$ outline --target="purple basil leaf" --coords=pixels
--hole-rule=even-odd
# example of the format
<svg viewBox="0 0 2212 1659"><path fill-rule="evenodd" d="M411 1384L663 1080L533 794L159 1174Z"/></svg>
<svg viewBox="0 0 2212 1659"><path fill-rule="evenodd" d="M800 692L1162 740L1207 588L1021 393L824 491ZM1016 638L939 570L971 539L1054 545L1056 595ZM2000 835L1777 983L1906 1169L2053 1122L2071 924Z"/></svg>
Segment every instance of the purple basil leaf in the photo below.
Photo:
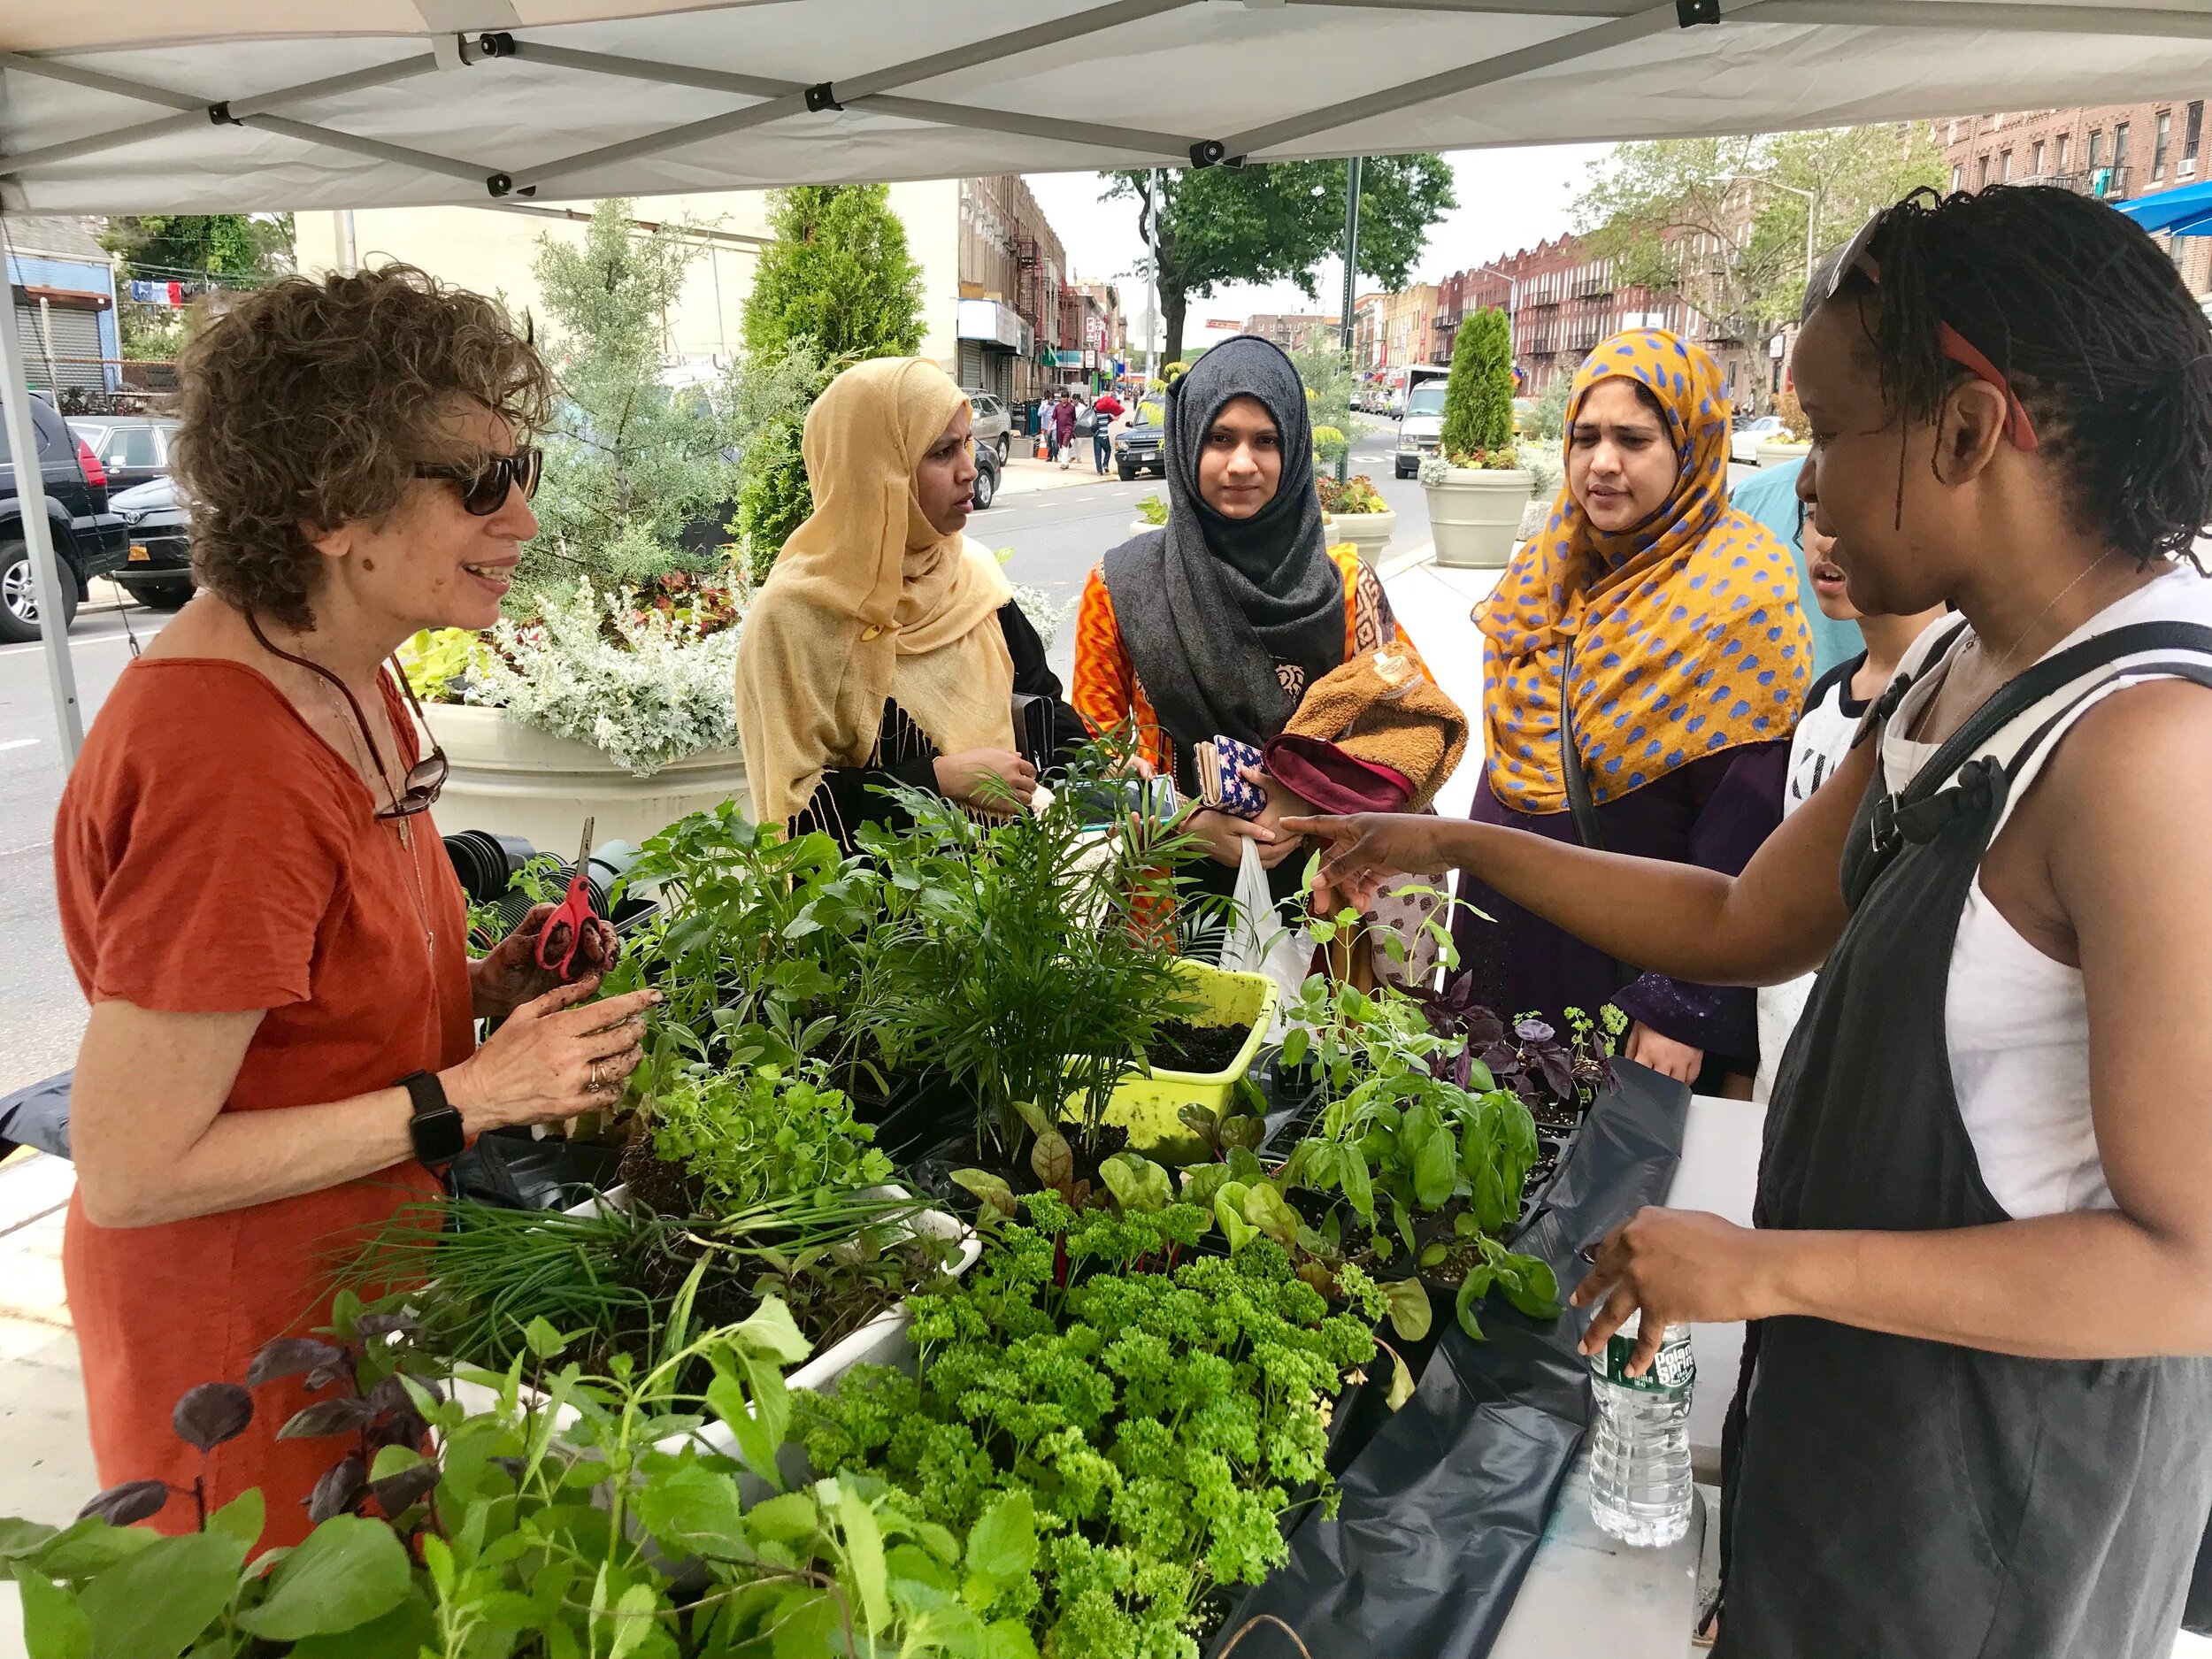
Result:
<svg viewBox="0 0 2212 1659"><path fill-rule="evenodd" d="M276 1379L305 1373L343 1358L343 1351L329 1342L310 1338L280 1338L267 1344L256 1354L245 1376L248 1387L258 1386Z"/></svg>
<svg viewBox="0 0 2212 1659"><path fill-rule="evenodd" d="M96 1516L115 1526L126 1526L154 1517L165 1506L171 1492L167 1485L161 1480L137 1480L117 1485L94 1496L79 1512L78 1519Z"/></svg>
<svg viewBox="0 0 2212 1659"><path fill-rule="evenodd" d="M307 1501L308 1517L312 1525L356 1509L366 1487L365 1463L359 1453L349 1455L319 1479Z"/></svg>
<svg viewBox="0 0 2212 1659"><path fill-rule="evenodd" d="M317 1392L342 1380L352 1382L353 1373L349 1358L342 1354L339 1359L318 1366L307 1374L303 1386L310 1392Z"/></svg>
<svg viewBox="0 0 2212 1659"><path fill-rule="evenodd" d="M373 1483L370 1488L387 1518L396 1518L421 1500L436 1486L440 1477L439 1466L434 1463L425 1463Z"/></svg>
<svg viewBox="0 0 2212 1659"><path fill-rule="evenodd" d="M373 1386L366 1396L366 1403L377 1413L411 1409L412 1402L397 1374L394 1372L387 1375Z"/></svg>
<svg viewBox="0 0 2212 1659"><path fill-rule="evenodd" d="M1572 1073L1563 1051L1555 1046L1539 1048L1534 1053L1544 1080L1560 1099L1571 1102L1576 1097Z"/></svg>
<svg viewBox="0 0 2212 1659"><path fill-rule="evenodd" d="M367 1402L357 1397L348 1396L311 1403L295 1415L279 1431L278 1439L312 1438L355 1432L368 1423L375 1414Z"/></svg>
<svg viewBox="0 0 2212 1659"><path fill-rule="evenodd" d="M1532 1018L1520 1021L1514 1027L1515 1033L1525 1041L1532 1044L1540 1044L1551 1042L1555 1035L1554 1028L1543 1020Z"/></svg>
<svg viewBox="0 0 2212 1659"><path fill-rule="evenodd" d="M427 1440L428 1431L426 1422L410 1406L391 1414L380 1427L370 1432L375 1446L396 1445L420 1451Z"/></svg>
<svg viewBox="0 0 2212 1659"><path fill-rule="evenodd" d="M1484 1047L1480 1057L1494 1076L1502 1079L1517 1076L1523 1071L1520 1051L1510 1044L1499 1040Z"/></svg>
<svg viewBox="0 0 2212 1659"><path fill-rule="evenodd" d="M1505 1034L1503 1021L1488 1010L1477 1007L1471 1010L1463 1022L1471 1045L1487 1045L1503 1041Z"/></svg>
<svg viewBox="0 0 2212 1659"><path fill-rule="evenodd" d="M401 1334L411 1339L420 1334L420 1327L418 1322L406 1315L388 1312L367 1312L358 1316L354 1323L357 1335L365 1340L394 1334Z"/></svg>
<svg viewBox="0 0 2212 1659"><path fill-rule="evenodd" d="M243 1432L251 1421L254 1410L251 1397L244 1387L230 1383L206 1383L188 1390L178 1401L173 1413L173 1427L178 1437L204 1453Z"/></svg>

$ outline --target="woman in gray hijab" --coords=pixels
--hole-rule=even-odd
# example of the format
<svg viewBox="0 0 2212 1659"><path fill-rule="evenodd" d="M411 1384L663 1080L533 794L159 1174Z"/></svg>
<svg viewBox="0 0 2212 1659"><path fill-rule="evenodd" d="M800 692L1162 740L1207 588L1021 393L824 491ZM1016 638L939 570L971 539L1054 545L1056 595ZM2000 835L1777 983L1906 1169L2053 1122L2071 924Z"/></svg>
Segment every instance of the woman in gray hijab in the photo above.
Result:
<svg viewBox="0 0 2212 1659"><path fill-rule="evenodd" d="M1223 736L1257 749L1281 732L1307 689L1355 655L1394 644L1419 662L1374 576L1350 546L1328 547L1316 486L1307 396L1295 366L1273 342L1245 334L1212 348L1166 393L1164 452L1169 522L1111 550L1090 576L1079 606L1071 702L1101 729L1133 726L1142 755L1188 798L1199 798L1195 749ZM1204 810L1189 822L1213 861L1199 868L1205 888L1231 893L1246 840L1256 841L1279 900L1297 887L1296 838L1277 833L1279 819L1303 810L1296 795L1267 779L1268 807L1256 820Z"/></svg>

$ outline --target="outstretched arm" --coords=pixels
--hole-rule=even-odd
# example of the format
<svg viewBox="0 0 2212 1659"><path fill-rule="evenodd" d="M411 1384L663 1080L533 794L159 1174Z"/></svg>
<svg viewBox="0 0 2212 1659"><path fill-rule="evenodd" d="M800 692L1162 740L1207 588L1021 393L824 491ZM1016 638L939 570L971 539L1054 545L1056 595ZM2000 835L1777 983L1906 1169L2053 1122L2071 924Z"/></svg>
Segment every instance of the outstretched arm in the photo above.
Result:
<svg viewBox="0 0 2212 1659"><path fill-rule="evenodd" d="M1464 868L1529 910L1616 958L1670 977L1712 986L1779 983L1817 967L1848 919L1839 890L1841 856L1854 815L1870 776L1876 748L1870 741L1855 749L1804 806L1784 820L1736 878L1694 865L1586 849L1505 826L1390 815L1288 819L1283 827L1329 841L1318 877L1323 887L1363 909L1380 879L1403 872Z"/></svg>

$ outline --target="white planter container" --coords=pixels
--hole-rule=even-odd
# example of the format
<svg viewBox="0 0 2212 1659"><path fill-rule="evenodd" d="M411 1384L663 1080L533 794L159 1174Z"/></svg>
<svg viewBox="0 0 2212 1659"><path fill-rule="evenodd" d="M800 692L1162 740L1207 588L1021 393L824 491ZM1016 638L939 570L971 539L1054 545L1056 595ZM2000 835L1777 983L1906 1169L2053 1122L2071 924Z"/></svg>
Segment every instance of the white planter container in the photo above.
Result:
<svg viewBox="0 0 2212 1659"><path fill-rule="evenodd" d="M734 798L749 814L750 799L742 753L735 748L704 751L668 765L648 778L639 779L588 744L531 727L499 709L428 703L423 715L452 768L433 815L442 833L472 829L521 837L541 850L572 857L588 816L595 819L594 841L620 840L638 844L679 818Z"/></svg>
<svg viewBox="0 0 2212 1659"><path fill-rule="evenodd" d="M1510 561L1524 512L1533 493L1533 475L1527 471L1450 468L1442 482L1425 486L1436 564L1450 568L1502 569Z"/></svg>
<svg viewBox="0 0 2212 1659"><path fill-rule="evenodd" d="M1132 521L1129 531L1132 536L1141 534L1156 530L1163 530L1166 526L1163 524L1155 524L1142 518L1139 518Z"/></svg>
<svg viewBox="0 0 2212 1659"><path fill-rule="evenodd" d="M893 1365L911 1371L916 1355L908 1333L910 1317L902 1302L872 1318L787 1374L787 1386L822 1393L833 1392L841 1376L859 1363ZM916 1216L913 1225L938 1238L959 1240L960 1254L947 1270L955 1279L964 1276L981 1256L982 1240L954 1215L931 1209ZM673 1454L688 1443L713 1455L738 1458L735 1443L726 1425L711 1417L697 1428L657 1440L655 1449ZM481 1384L457 1378L451 1385L453 1394L473 1411L489 1410L497 1403L495 1392ZM570 1208L566 1214L591 1214L600 1204L618 1208L626 1203L626 1183ZM782 1470L787 1483L804 1479L806 1471L795 1461ZM565 1406L556 1419L557 1429L576 1419L576 1409ZM541 1397L526 1386L520 1396L526 1404L535 1404ZM903 1188L871 1189L887 1196L905 1197ZM749 1497L766 1495L764 1486ZM796 1448L786 1447L787 1458Z"/></svg>
<svg viewBox="0 0 2212 1659"><path fill-rule="evenodd" d="M1763 442L1755 446L1755 465L1763 467L1800 459L1809 454L1809 443Z"/></svg>
<svg viewBox="0 0 2212 1659"><path fill-rule="evenodd" d="M1326 516L1326 539L1332 543L1351 542L1367 565L1373 566L1389 542L1396 526L1397 516L1393 510L1380 512L1356 514L1339 512Z"/></svg>

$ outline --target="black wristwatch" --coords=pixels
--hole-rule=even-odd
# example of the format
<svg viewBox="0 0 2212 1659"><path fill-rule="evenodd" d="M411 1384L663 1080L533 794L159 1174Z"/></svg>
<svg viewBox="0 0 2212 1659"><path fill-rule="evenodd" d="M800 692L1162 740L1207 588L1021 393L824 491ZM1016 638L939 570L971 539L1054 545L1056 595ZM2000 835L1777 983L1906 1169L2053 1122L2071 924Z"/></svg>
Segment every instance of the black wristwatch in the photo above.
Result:
<svg viewBox="0 0 2212 1659"><path fill-rule="evenodd" d="M451 1163L465 1149L465 1135L461 1114L448 1100L439 1078L427 1071L418 1071L400 1079L398 1086L407 1090L412 1103L411 1137L417 1159L434 1171Z"/></svg>

